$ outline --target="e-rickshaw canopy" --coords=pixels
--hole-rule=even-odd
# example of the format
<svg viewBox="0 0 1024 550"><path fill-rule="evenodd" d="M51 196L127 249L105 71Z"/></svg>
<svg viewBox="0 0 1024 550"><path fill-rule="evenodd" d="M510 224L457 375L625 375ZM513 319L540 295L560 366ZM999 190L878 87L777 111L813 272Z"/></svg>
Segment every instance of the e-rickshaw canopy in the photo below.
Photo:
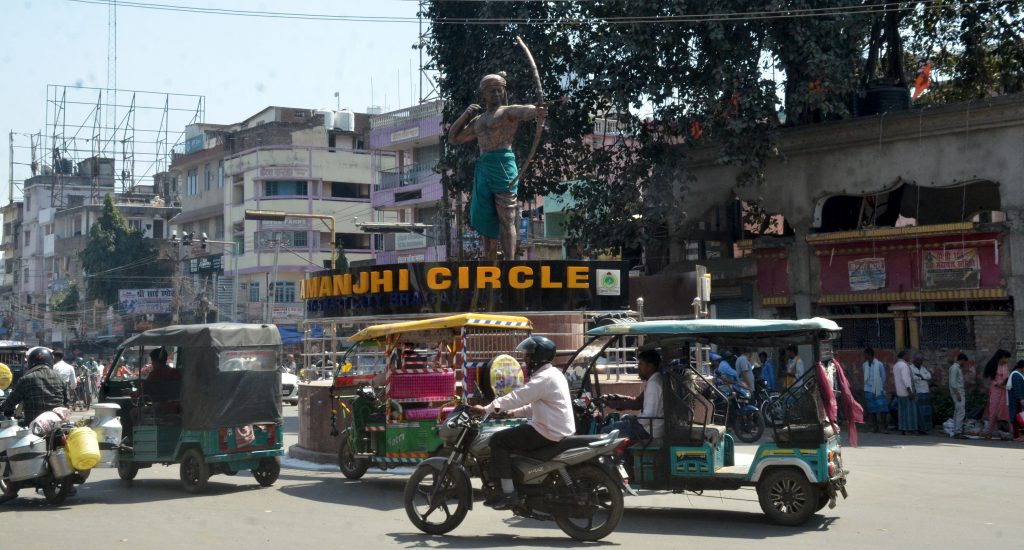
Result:
<svg viewBox="0 0 1024 550"><path fill-rule="evenodd" d="M473 313L468 313L436 318L393 323L370 326L349 337L348 342L355 343L383 338L393 335L444 330L456 331L466 327L501 329L532 330L532 325L528 318L519 316Z"/></svg>
<svg viewBox="0 0 1024 550"><path fill-rule="evenodd" d="M691 337L696 340L709 341L727 345L747 345L752 346L775 345L801 345L812 344L818 340L829 340L835 338L841 330L841 326L824 317L799 320L720 319L671 320L639 322L605 325L587 331L587 336L633 335Z"/></svg>
<svg viewBox="0 0 1024 550"><path fill-rule="evenodd" d="M191 430L209 430L282 420L281 401L281 383L278 365L282 340L276 326L263 324L215 323L214 324L176 325L148 330L125 341L120 347L127 350L133 346L160 346L177 349L175 368L181 370L181 420L183 428ZM147 383L142 380L144 391Z"/></svg>

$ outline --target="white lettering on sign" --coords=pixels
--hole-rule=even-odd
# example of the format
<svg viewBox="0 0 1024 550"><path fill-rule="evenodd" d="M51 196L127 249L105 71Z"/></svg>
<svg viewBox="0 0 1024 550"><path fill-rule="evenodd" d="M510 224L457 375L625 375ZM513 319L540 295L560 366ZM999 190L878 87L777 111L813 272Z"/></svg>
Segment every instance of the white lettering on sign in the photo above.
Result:
<svg viewBox="0 0 1024 550"><path fill-rule="evenodd" d="M410 139L415 138L419 136L419 127L415 127L409 129L392 132L390 135L390 140L392 143L396 142Z"/></svg>

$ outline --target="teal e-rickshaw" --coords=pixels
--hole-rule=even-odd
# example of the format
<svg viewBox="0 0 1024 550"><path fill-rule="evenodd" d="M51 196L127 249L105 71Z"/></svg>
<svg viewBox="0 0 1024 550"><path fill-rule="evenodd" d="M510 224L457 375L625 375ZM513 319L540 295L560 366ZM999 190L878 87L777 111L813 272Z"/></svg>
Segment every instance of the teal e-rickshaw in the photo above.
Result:
<svg viewBox="0 0 1024 550"><path fill-rule="evenodd" d="M233 474L249 469L260 486L270 486L278 479L283 451L283 426L279 364L282 344L278 329L273 325L220 323L214 324L170 326L146 331L125 341L119 348L113 365L106 375L100 391L100 401L118 404L124 439L118 447L117 468L120 479L133 480L141 468L148 468L155 464L180 464L180 478L186 491L197 493L204 490L211 474Z"/></svg>
<svg viewBox="0 0 1024 550"><path fill-rule="evenodd" d="M600 401L601 389L594 362L606 348L620 348L631 341L637 352L655 348L662 354L663 417L635 419L652 434L655 421L664 421L664 437L633 442L628 451L633 455L632 487L654 491L695 492L755 487L762 511L779 525L801 525L825 506L835 507L838 495L848 496L838 427L826 416L822 392L834 391L818 380L829 380L829 343L842 329L830 319L815 318L804 320L692 320L635 322L603 326L588 331L589 340L578 350L565 371L576 398ZM772 440L761 443L752 456L742 457L736 453L732 436L727 430L728 399L716 386L707 368L710 345L734 347L775 349L789 345L810 346L816 362L822 359L826 372L819 375L817 366L811 368L780 396L781 417L774 422Z"/></svg>

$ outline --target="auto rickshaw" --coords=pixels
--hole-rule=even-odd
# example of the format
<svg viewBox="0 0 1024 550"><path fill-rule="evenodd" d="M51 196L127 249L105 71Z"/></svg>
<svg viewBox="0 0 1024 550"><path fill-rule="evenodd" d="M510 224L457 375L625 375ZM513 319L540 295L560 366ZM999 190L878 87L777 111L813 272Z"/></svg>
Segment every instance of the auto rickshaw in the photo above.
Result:
<svg viewBox="0 0 1024 550"><path fill-rule="evenodd" d="M598 327L586 332L590 339L578 350L565 371L575 398L601 404L600 380L596 374L595 361L606 348L622 348L631 338L637 352L657 348L662 356L663 418L635 418L651 435L655 421L664 422L663 438L634 441L628 449L633 458L632 487L656 491L695 492L755 487L762 510L771 520L783 525L800 525L825 506L835 508L837 495L848 496L838 426L827 417L822 401L833 389L836 364L830 361L829 341L837 337L841 328L832 320L817 318L802 320L690 320L633 322ZM745 458L735 452L732 435L726 432L728 408L727 397L717 388L706 367L711 345L774 349L790 345L811 346L816 363L779 397L780 418L775 419L771 441L761 443L753 455Z"/></svg>
<svg viewBox="0 0 1024 550"><path fill-rule="evenodd" d="M100 401L117 404L125 438L118 452L117 468L120 479L133 480L140 469L157 464L180 464L180 478L185 489L194 493L203 492L212 473L232 475L249 469L258 483L264 487L272 485L278 478L283 447L283 428L280 373L278 367L282 344L278 329L273 325L218 323L212 324L170 326L146 331L125 341L119 348L114 362L101 385Z"/></svg>
<svg viewBox="0 0 1024 550"><path fill-rule="evenodd" d="M347 339L351 345L334 374L332 418L332 432L342 437L337 458L340 470L349 479L360 479L371 465L383 469L418 463L440 451L444 445L436 432L437 421L459 401L486 402L523 384L523 375L515 347L533 331L530 321L525 317L485 314L461 314L446 317L369 326ZM493 423L518 424L517 420L504 420Z"/></svg>

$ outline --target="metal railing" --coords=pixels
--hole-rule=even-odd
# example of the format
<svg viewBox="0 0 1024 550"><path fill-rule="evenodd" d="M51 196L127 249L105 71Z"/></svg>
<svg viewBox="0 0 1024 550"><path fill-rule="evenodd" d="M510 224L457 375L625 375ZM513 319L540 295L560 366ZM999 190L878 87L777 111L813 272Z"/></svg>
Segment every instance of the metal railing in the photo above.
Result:
<svg viewBox="0 0 1024 550"><path fill-rule="evenodd" d="M435 173L433 170L433 163L418 163L413 165L389 169L380 171L379 176L379 181L377 185L377 190L383 190L414 185L421 182L427 177Z"/></svg>
<svg viewBox="0 0 1024 550"><path fill-rule="evenodd" d="M439 101L434 101L400 110L370 117L370 127L374 130L393 126L404 123L441 115L443 110L443 102Z"/></svg>

